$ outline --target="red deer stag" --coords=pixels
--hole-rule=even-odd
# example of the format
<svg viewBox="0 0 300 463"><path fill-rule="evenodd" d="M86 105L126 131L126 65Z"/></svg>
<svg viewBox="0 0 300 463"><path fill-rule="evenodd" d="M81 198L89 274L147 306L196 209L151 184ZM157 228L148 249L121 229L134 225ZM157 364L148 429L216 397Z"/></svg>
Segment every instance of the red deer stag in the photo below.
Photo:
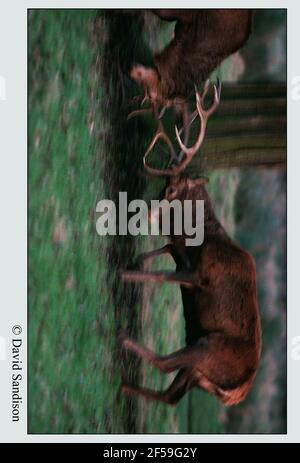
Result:
<svg viewBox="0 0 300 463"><path fill-rule="evenodd" d="M204 185L205 178L192 179L182 176L181 172L199 148L203 140L208 117L217 107L219 100L219 89L214 86L214 101L211 107L205 110L202 103L209 87L206 83L202 97L196 90L196 103L200 121L199 135L194 146L187 148L180 138L180 134L176 128L176 137L184 156L180 163L162 171L151 168L146 162L146 158L156 142L161 137L168 145L172 157L174 153L173 146L163 127L162 122L157 113L158 129L144 157L144 163L147 170L153 174L170 176L170 180L163 196L168 200L192 200L193 218L194 223L194 209L196 200L204 200L204 243L200 246L186 246L185 235L177 236L171 226L170 242L163 248L141 255L142 262L167 253L172 256L176 264L176 272L162 272L126 271L121 274L122 282L144 282L153 281L159 283L169 282L179 284L181 289L186 327L186 347L166 356L157 355L125 335L120 335L120 342L123 348L131 351L147 362L166 373L178 371L173 382L166 391L153 391L124 383L122 387L124 393L141 395L148 399L175 405L187 391L194 387L200 388L218 397L223 404L230 405L237 404L245 398L251 388L258 366L261 350L261 330L256 291L256 272L254 260L251 255L235 243L228 235L215 216L211 202Z"/></svg>
<svg viewBox="0 0 300 463"><path fill-rule="evenodd" d="M166 10L162 9L152 11L161 18L170 21L176 21L174 38L164 50L154 56L154 68L146 67L140 64L134 65L131 70L131 77L145 88L145 98L164 106L170 106L177 103L179 104L186 99L192 90L195 82L204 82L215 68L227 57L242 47L248 39L251 29L252 11L247 9L210 9L188 10Z"/></svg>

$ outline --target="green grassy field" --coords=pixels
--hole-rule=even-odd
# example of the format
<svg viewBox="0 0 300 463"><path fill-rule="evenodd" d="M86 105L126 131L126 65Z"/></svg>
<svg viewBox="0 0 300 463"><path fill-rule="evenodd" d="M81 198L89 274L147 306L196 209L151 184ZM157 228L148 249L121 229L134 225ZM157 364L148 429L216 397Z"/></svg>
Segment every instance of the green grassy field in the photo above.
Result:
<svg viewBox="0 0 300 463"><path fill-rule="evenodd" d="M132 15L105 14L95 10L76 11L60 10L34 10L29 15L29 299L28 305L29 327L29 433L36 433L214 433L225 432L228 416L214 398L200 391L194 391L183 399L176 408L124 397L120 391L122 377L156 389L165 388L171 381L171 376L163 375L150 367L140 364L134 357L119 351L116 340L119 329L124 330L157 352L165 354L180 348L184 342L184 327L179 287L121 284L118 272L132 263L141 250L147 251L163 244L161 237L99 237L96 232L96 203L103 198L116 199L119 191L128 191L128 201L134 198L149 199L157 197L163 183L141 175L142 155L153 128L148 120L125 121L130 109L129 101L138 92L128 77L128 70L133 62L142 55L145 61L150 57L150 50L139 34L143 26ZM216 211L230 234L239 233L242 242L247 224L236 230L236 191L240 187L241 172L233 169L229 172L215 172L210 175L210 191L216 203ZM162 29L159 40L148 25L148 37L159 47L168 40L170 28ZM161 259L154 264L154 268L175 268L169 259ZM234 417L233 423L238 423L240 418Z"/></svg>
<svg viewBox="0 0 300 463"><path fill-rule="evenodd" d="M153 248L161 244L161 238L100 237L96 233L96 202L107 197L111 198L124 188L131 197L150 197L157 194L159 186L146 185L144 178L138 179L142 153L138 153L137 144L142 148L145 142L128 129L124 132L126 121L123 117L126 105L120 104L120 83L111 71L109 82L103 83L106 63L108 24L96 11L77 12L59 11L39 12L34 10L29 17L29 141L29 355L29 432L38 433L186 432L188 424L188 404L186 398L176 410L160 405L128 400L120 394L119 387L124 369L131 379L139 379L150 387L164 388L170 380L153 369L143 367L139 374L139 366L133 358L121 358L116 345L116 335L120 328L130 332L161 353L168 353L183 345L183 323L179 288L169 287L133 289L133 285L124 285L119 282L118 271L132 262L140 249ZM210 412L210 431L218 431L215 400L205 396L203 407ZM162 260L156 265L172 267L172 262ZM143 295L147 295L147 303L143 302ZM103 43L97 40L103 36Z"/></svg>

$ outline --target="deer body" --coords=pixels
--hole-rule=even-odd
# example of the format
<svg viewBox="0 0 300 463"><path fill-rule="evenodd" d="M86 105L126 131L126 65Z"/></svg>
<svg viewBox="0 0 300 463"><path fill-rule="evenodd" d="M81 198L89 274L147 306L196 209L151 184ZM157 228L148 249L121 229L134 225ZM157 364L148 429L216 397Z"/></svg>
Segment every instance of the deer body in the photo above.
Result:
<svg viewBox="0 0 300 463"><path fill-rule="evenodd" d="M161 401L173 405L192 387L198 387L217 396L225 404L230 405L238 403L245 398L250 389L256 373L261 351L261 330L256 291L256 273L254 259L231 239L215 216L209 196L204 186L205 181L203 177L193 179L182 176L182 172L203 143L208 118L218 107L220 96L220 86L214 86L214 101L208 109L204 109L204 100L210 85L206 82L202 95L196 89L196 105L197 109L191 118L188 114L183 130L186 141L191 122L199 115L201 129L194 145L188 148L181 140L179 131L176 127L176 138L181 151L174 163L174 146L164 130L161 118L153 105L153 112L157 121L157 130L144 156L144 166L151 175L164 175L169 177L163 197L170 202L176 199L182 203L186 200L192 201L192 227L196 227L196 200L204 200L204 242L197 246L187 246L186 234L176 235L173 214L170 230L170 242L164 247L141 256L140 261L144 262L167 253L172 256L176 264L176 272L147 272L143 270L122 272L122 281L170 283L180 284L186 325L186 346L178 351L166 356L157 355L140 345L132 339L122 335L120 339L123 347L134 352L140 357L164 372L179 371L167 391L158 392L123 384L124 392L141 395L149 399ZM156 169L147 164L146 159L159 138L164 140L169 149L171 162L169 168L162 170ZM161 217L164 212L163 207L154 213L153 217Z"/></svg>
<svg viewBox="0 0 300 463"><path fill-rule="evenodd" d="M261 348L261 329L256 294L256 272L253 258L229 238L224 229L215 217L209 197L201 179L176 178L176 187L171 178L171 187L166 188L166 199L192 200L203 199L205 204L204 243L200 246L185 247L185 235L179 236L171 235L169 245L161 250L145 255L143 259L152 258L166 252L170 253L176 262L176 272L123 272L123 281L145 281L168 282L180 284L186 325L186 348L165 357L158 356L144 349L132 340L124 337L123 345L162 370L168 372L180 370L169 390L159 393L129 386L124 387L126 392L141 394L148 398L175 404L188 389L198 387L216 395L226 405L237 403L245 397L251 386L257 369Z"/></svg>
<svg viewBox="0 0 300 463"><path fill-rule="evenodd" d="M209 76L224 59L242 47L246 42L250 34L251 29L252 11L245 9L201 9L197 10L153 10L157 15L163 19L176 22L174 38L164 50L153 57L154 67L150 68L135 64L131 71L131 76L144 87L146 95L152 102L164 105L170 105L178 100L185 99L193 89L194 83L200 83L206 80Z"/></svg>

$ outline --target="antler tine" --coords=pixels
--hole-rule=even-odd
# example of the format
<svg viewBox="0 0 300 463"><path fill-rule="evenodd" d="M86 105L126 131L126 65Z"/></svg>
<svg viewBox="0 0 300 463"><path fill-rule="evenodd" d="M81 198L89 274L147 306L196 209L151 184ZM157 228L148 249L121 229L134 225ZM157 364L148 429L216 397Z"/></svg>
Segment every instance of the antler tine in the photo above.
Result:
<svg viewBox="0 0 300 463"><path fill-rule="evenodd" d="M204 89L202 95L201 99L203 102L207 94L209 87L209 78L205 83ZM218 92L218 97L217 95L218 100L220 100L221 88L221 82L218 78L217 81L217 85L214 85L214 93L217 86ZM192 125L192 124L197 117L198 115L198 111L197 109L191 114L189 124ZM179 131L179 134L180 136L184 129L184 127L181 127ZM195 84L195 91L197 91L197 87Z"/></svg>
<svg viewBox="0 0 300 463"><path fill-rule="evenodd" d="M218 85L214 84L214 99L213 103L209 109L205 111L207 115L207 118L215 111L218 106L220 102L221 88L221 83L219 79L218 78L217 84ZM202 98L202 102L204 100L203 96Z"/></svg>
<svg viewBox="0 0 300 463"><path fill-rule="evenodd" d="M157 132L153 138L144 155L143 160L144 167L145 169L149 174L157 176L172 175L172 170L170 169L158 169L154 168L147 164L146 160L148 156L159 139L164 139L169 149L171 158L175 158L175 152L171 141L164 131L163 132L157 131Z"/></svg>
<svg viewBox="0 0 300 463"><path fill-rule="evenodd" d="M163 139L166 143L168 147L170 155L170 159L172 160L176 158L175 150L172 143L170 139L166 133L161 119L164 113L166 108L164 106L158 115L157 105L153 105L152 110L154 114L155 118L157 122L157 130L146 151L143 158L143 162L145 170L150 174L158 176L169 175L168 172L172 171L168 169L164 170L154 168L148 165L146 160L148 156L152 150L159 139Z"/></svg>
<svg viewBox="0 0 300 463"><path fill-rule="evenodd" d="M152 113L153 111L153 109L151 108L143 108L145 109L141 109L135 110L129 113L127 117L127 120L129 120L139 115L144 114Z"/></svg>
<svg viewBox="0 0 300 463"><path fill-rule="evenodd" d="M201 98L202 100L203 101L204 101L209 90L210 82L210 81L211 80L207 79L204 84L204 86ZM195 86L195 92L197 96L198 90L197 86L195 83L194 88Z"/></svg>
<svg viewBox="0 0 300 463"><path fill-rule="evenodd" d="M147 108L140 109L132 111L127 117L127 121L128 120L137 116L152 113L157 123L157 128L155 133L143 157L143 161L144 167L147 172L152 175L161 176L168 175L172 175L172 170L170 169L162 170L154 168L148 165L146 160L148 156L152 150L159 139L163 139L166 143L169 150L170 156L170 164L176 157L175 151L172 143L170 139L166 133L162 122L162 118L168 105L164 106L159 113L157 103L152 103L151 107Z"/></svg>
<svg viewBox="0 0 300 463"><path fill-rule="evenodd" d="M204 99L207 94L208 90L209 81L206 81L203 92L201 96L196 86L195 88L196 96L196 102L197 112L200 118L200 129L198 137L194 145L189 148L185 146L181 139L177 126L175 126L175 131L177 140L181 150L185 153L186 157L179 165L173 168L174 175L178 175L188 164L191 160L194 155L199 149L203 142L205 134L206 129L207 121L209 117L216 109L219 104L221 87L219 79L217 85L214 85L214 100L211 106L206 111L203 107Z"/></svg>

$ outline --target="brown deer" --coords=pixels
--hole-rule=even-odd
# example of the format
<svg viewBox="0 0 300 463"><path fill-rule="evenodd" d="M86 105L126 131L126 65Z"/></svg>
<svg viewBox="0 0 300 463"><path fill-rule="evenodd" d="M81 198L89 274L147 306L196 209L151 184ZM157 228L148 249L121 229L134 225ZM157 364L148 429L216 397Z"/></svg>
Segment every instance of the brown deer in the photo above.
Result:
<svg viewBox="0 0 300 463"><path fill-rule="evenodd" d="M168 21L176 21L173 40L164 50L153 57L154 67L146 67L140 64L134 65L131 70L131 77L144 87L145 93L145 98L162 105L172 105L184 101L193 89L194 82L203 83L215 68L227 57L238 50L246 43L251 31L252 11L248 9L221 9L173 10L161 9L152 11L161 18Z"/></svg>
<svg viewBox="0 0 300 463"><path fill-rule="evenodd" d="M186 347L168 355L157 355L125 335L120 335L120 341L123 348L132 351L142 359L166 373L179 371L167 391L153 391L124 383L122 388L125 393L140 395L153 400L175 405L187 391L194 387L200 388L218 397L222 403L228 405L237 404L246 397L252 385L258 366L261 350L261 329L256 290L256 275L255 262L251 255L235 243L228 235L215 216L209 196L204 186L205 178L191 179L183 176L182 172L199 148L203 141L208 117L214 112L219 102L220 88L214 86L214 101L210 109L204 109L203 104L209 86L206 82L203 95L196 91L196 100L197 112L200 118L200 129L195 145L188 149L181 140L179 132L176 127L176 137L181 149L181 161L177 165L174 161L169 168L161 171L150 167L145 160L159 138L163 139L169 147L171 159L174 155L174 149L169 137L164 130L161 119L154 108L158 129L144 157L144 165L151 174L169 176L170 180L163 196L170 201L177 199L182 202L188 199L192 201L194 210L195 200L204 200L204 243L200 246L185 246L186 235L178 236L171 229L170 242L162 248L142 255L140 259L144 262L167 253L172 256L176 264L176 272L146 272L142 270L122 272L121 277L123 282L141 282L174 283L179 284L181 289L186 327Z"/></svg>

